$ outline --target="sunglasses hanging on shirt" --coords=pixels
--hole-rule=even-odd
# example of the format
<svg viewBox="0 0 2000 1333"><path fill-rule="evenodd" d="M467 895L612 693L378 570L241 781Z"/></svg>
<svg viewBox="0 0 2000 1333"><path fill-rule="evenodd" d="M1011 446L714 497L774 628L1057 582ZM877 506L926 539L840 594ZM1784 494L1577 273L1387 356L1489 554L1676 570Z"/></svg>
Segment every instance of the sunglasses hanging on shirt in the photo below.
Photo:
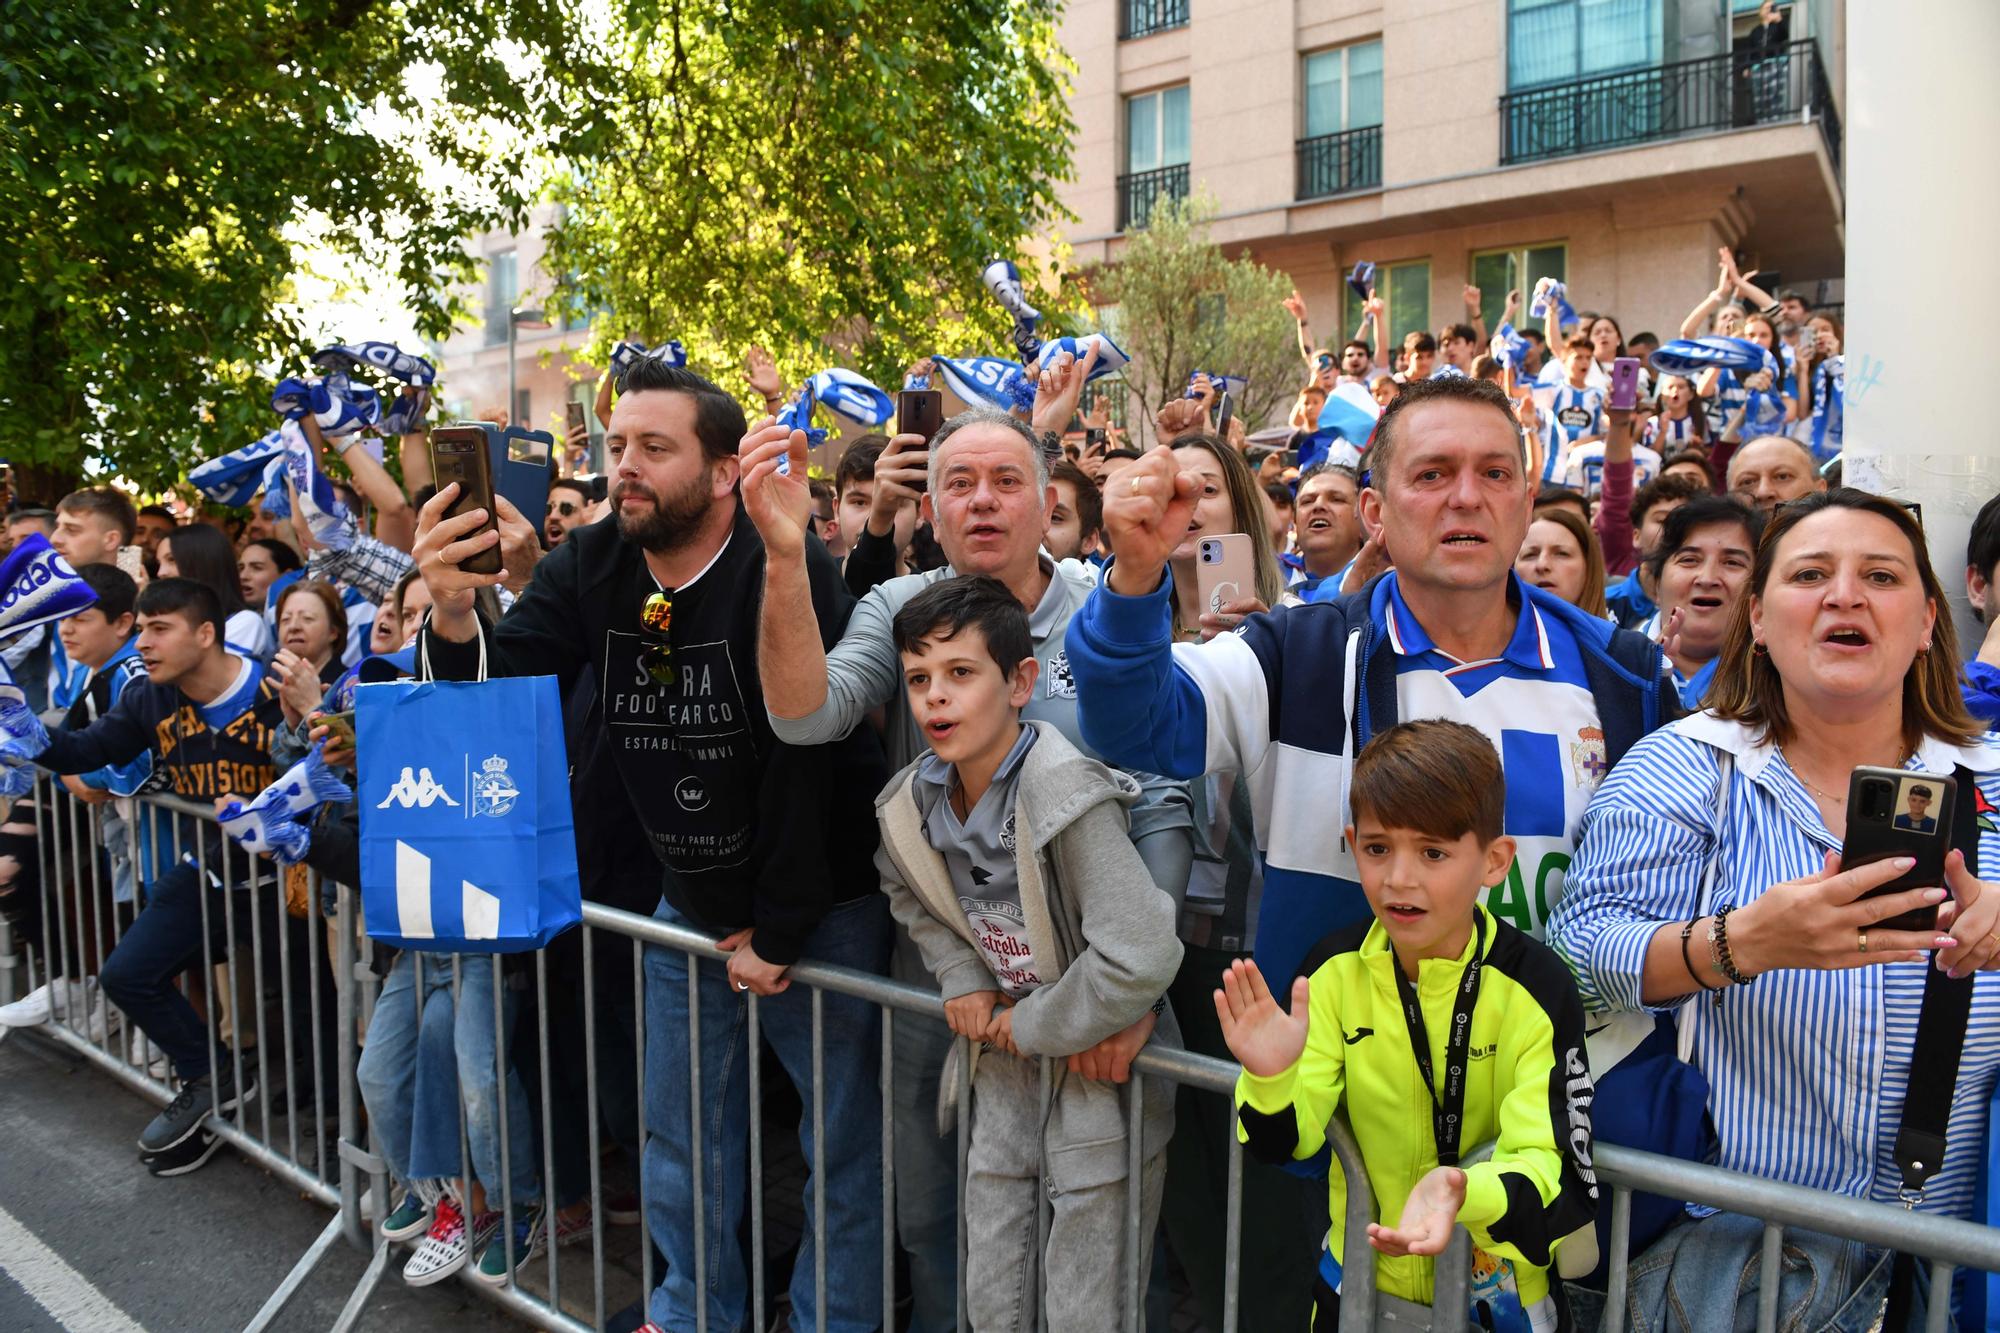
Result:
<svg viewBox="0 0 2000 1333"><path fill-rule="evenodd" d="M655 592L642 606L640 617L642 632L660 637L658 642L641 642L640 660L648 675L657 683L670 686L676 681L676 672L672 662L672 645L668 637L671 621L672 601L664 592Z"/></svg>

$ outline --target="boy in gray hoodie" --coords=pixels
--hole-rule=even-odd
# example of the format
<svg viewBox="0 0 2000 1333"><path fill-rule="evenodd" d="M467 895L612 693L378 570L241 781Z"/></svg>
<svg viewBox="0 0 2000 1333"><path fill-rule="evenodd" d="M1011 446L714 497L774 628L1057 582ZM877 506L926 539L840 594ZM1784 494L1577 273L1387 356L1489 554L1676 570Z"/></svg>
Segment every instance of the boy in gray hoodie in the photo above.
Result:
<svg viewBox="0 0 2000 1333"><path fill-rule="evenodd" d="M965 1190L967 1315L978 1333L1036 1327L1034 1255L1044 1181L1054 1214L1040 1266L1049 1327L1057 1332L1120 1327L1135 1284L1149 1267L1175 1099L1167 1080L1145 1077L1132 1086L1143 1102L1139 1180L1129 1180L1125 1072L1089 1064L1082 1053L1153 1012L1155 1044L1179 1047L1178 1030L1164 997L1181 961L1173 901L1155 883L1129 840L1127 810L1139 797L1135 781L1081 755L1057 730L1020 719L1039 672L1026 615L1004 584L976 575L939 582L909 600L892 622L911 711L932 751L895 775L876 801L882 836L877 861L890 904L939 982L955 1045L940 1089L940 1133L954 1118L961 1057L972 1059L969 1165ZM1128 1198L1137 1194L1139 1254L1126 1253ZM1047 1111L1040 1098L1043 1076L1051 1088Z"/></svg>

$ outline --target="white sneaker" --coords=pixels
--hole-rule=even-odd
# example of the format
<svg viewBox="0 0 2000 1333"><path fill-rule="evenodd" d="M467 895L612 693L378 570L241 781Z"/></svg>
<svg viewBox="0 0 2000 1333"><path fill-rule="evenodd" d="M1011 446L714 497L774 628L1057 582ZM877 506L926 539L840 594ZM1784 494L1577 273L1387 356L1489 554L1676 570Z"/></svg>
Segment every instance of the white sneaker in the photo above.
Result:
<svg viewBox="0 0 2000 1333"><path fill-rule="evenodd" d="M94 980L89 983L93 992L93 998L87 1022L88 1038L92 1044L101 1046L106 1044L115 1016L111 1011L105 996L96 986Z"/></svg>
<svg viewBox="0 0 2000 1333"><path fill-rule="evenodd" d="M46 983L19 1000L0 1007L0 1026L11 1027L37 1026L47 1023L52 1016L53 1006L51 999L52 984Z"/></svg>

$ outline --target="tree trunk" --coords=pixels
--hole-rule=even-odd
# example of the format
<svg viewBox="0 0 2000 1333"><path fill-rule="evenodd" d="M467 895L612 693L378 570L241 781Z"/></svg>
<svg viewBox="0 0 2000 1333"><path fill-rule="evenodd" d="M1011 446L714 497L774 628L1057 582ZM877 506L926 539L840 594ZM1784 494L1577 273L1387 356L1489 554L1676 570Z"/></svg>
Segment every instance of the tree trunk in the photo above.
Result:
<svg viewBox="0 0 2000 1333"><path fill-rule="evenodd" d="M80 488L82 482L81 459L57 462L19 463L13 465L13 493L20 506L53 508L63 497Z"/></svg>

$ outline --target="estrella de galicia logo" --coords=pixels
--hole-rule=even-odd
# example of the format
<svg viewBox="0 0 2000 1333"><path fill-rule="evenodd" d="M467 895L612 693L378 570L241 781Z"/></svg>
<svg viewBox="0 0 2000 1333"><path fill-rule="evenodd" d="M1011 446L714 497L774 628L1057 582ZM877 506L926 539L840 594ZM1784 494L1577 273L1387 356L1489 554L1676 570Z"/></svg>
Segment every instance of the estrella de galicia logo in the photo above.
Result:
<svg viewBox="0 0 2000 1333"><path fill-rule="evenodd" d="M480 771L472 776L470 786L471 816L503 817L511 811L521 794L508 773L508 761L496 754L484 760Z"/></svg>
<svg viewBox="0 0 2000 1333"><path fill-rule="evenodd" d="M674 795L677 802L685 811L696 812L702 810L709 804L709 794L705 785L700 779L690 776L681 779L675 786Z"/></svg>

